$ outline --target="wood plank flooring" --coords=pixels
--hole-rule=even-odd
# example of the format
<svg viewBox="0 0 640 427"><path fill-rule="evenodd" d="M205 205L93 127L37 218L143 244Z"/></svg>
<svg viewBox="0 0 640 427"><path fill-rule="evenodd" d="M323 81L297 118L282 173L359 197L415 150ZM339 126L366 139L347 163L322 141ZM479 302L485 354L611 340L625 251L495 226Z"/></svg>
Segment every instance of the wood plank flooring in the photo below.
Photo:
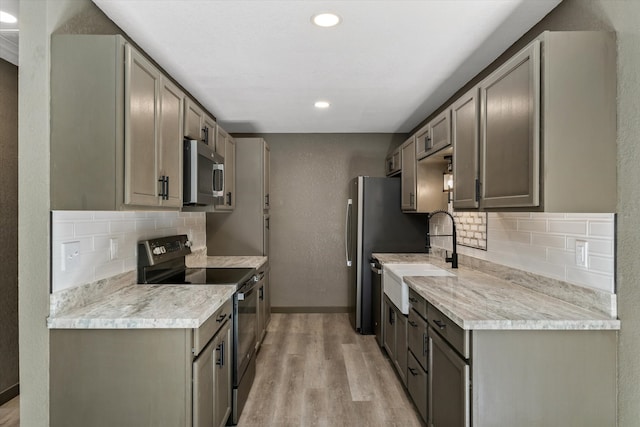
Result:
<svg viewBox="0 0 640 427"><path fill-rule="evenodd" d="M19 418L20 414L19 411L19 401L20 397L18 396L0 406L0 427L19 427Z"/></svg>
<svg viewBox="0 0 640 427"><path fill-rule="evenodd" d="M257 358L257 374L246 405L238 423L239 427L274 426L379 426L418 427L422 425L419 417L394 371L391 363L378 346L375 337L356 334L351 327L347 314L285 314L273 313L267 334Z"/></svg>

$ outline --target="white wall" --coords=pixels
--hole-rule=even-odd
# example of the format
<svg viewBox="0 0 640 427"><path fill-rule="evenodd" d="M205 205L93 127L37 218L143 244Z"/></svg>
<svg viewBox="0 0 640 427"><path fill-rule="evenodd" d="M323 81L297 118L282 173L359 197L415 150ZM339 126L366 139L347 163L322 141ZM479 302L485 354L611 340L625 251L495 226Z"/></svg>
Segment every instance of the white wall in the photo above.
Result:
<svg viewBox="0 0 640 427"><path fill-rule="evenodd" d="M192 249L204 248L206 244L206 222L205 213L141 211L134 212L94 211L52 211L52 291L54 292L107 278L126 272L136 270L137 266L137 241L149 238L180 234L187 234L193 244ZM80 242L80 263L77 269L61 271L62 255L61 245L67 242ZM110 239L115 239L118 247L118 257L110 260Z"/></svg>

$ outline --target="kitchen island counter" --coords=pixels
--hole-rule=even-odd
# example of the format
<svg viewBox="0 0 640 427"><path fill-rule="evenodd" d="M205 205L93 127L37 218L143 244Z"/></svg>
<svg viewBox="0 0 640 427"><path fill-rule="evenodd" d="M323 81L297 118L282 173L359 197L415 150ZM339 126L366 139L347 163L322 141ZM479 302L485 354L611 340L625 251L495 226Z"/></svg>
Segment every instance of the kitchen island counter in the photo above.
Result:
<svg viewBox="0 0 640 427"><path fill-rule="evenodd" d="M382 264L409 263L430 263L447 270L456 276L427 276L403 277L408 286L448 317L460 327L467 330L520 330L524 329L539 330L592 330L603 329L616 330L620 328L620 321L613 316L540 292L482 271L462 266L457 269L451 269L442 261L441 257L425 254L373 254ZM524 279L518 278L519 283ZM528 280L536 280L532 277Z"/></svg>

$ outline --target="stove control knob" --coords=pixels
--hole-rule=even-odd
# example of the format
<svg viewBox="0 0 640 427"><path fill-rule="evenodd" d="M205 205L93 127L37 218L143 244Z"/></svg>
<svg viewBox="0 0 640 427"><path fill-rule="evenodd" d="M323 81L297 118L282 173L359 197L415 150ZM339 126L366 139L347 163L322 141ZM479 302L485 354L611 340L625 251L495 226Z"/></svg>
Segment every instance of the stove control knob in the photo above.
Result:
<svg viewBox="0 0 640 427"><path fill-rule="evenodd" d="M188 240L186 242L185 240L184 246L190 248L192 246L192 242Z"/></svg>
<svg viewBox="0 0 640 427"><path fill-rule="evenodd" d="M153 252L154 255L160 255L164 253L165 253L164 246L158 246L160 247L155 247L152 252Z"/></svg>

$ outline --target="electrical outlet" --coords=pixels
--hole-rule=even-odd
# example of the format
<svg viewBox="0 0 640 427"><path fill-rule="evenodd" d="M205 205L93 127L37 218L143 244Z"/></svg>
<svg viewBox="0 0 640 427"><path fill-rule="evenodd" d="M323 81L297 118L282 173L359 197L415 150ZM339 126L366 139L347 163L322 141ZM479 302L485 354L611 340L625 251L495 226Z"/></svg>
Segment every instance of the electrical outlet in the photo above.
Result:
<svg viewBox="0 0 640 427"><path fill-rule="evenodd" d="M110 260L114 260L118 258L119 254L119 240L116 238L111 238L110 241Z"/></svg>
<svg viewBox="0 0 640 427"><path fill-rule="evenodd" d="M588 268L588 242L581 240L576 240L575 245L575 261L577 266L581 267Z"/></svg>
<svg viewBox="0 0 640 427"><path fill-rule="evenodd" d="M61 245L61 271L73 271L77 269L80 263L80 241L73 241L71 242L63 242Z"/></svg>

